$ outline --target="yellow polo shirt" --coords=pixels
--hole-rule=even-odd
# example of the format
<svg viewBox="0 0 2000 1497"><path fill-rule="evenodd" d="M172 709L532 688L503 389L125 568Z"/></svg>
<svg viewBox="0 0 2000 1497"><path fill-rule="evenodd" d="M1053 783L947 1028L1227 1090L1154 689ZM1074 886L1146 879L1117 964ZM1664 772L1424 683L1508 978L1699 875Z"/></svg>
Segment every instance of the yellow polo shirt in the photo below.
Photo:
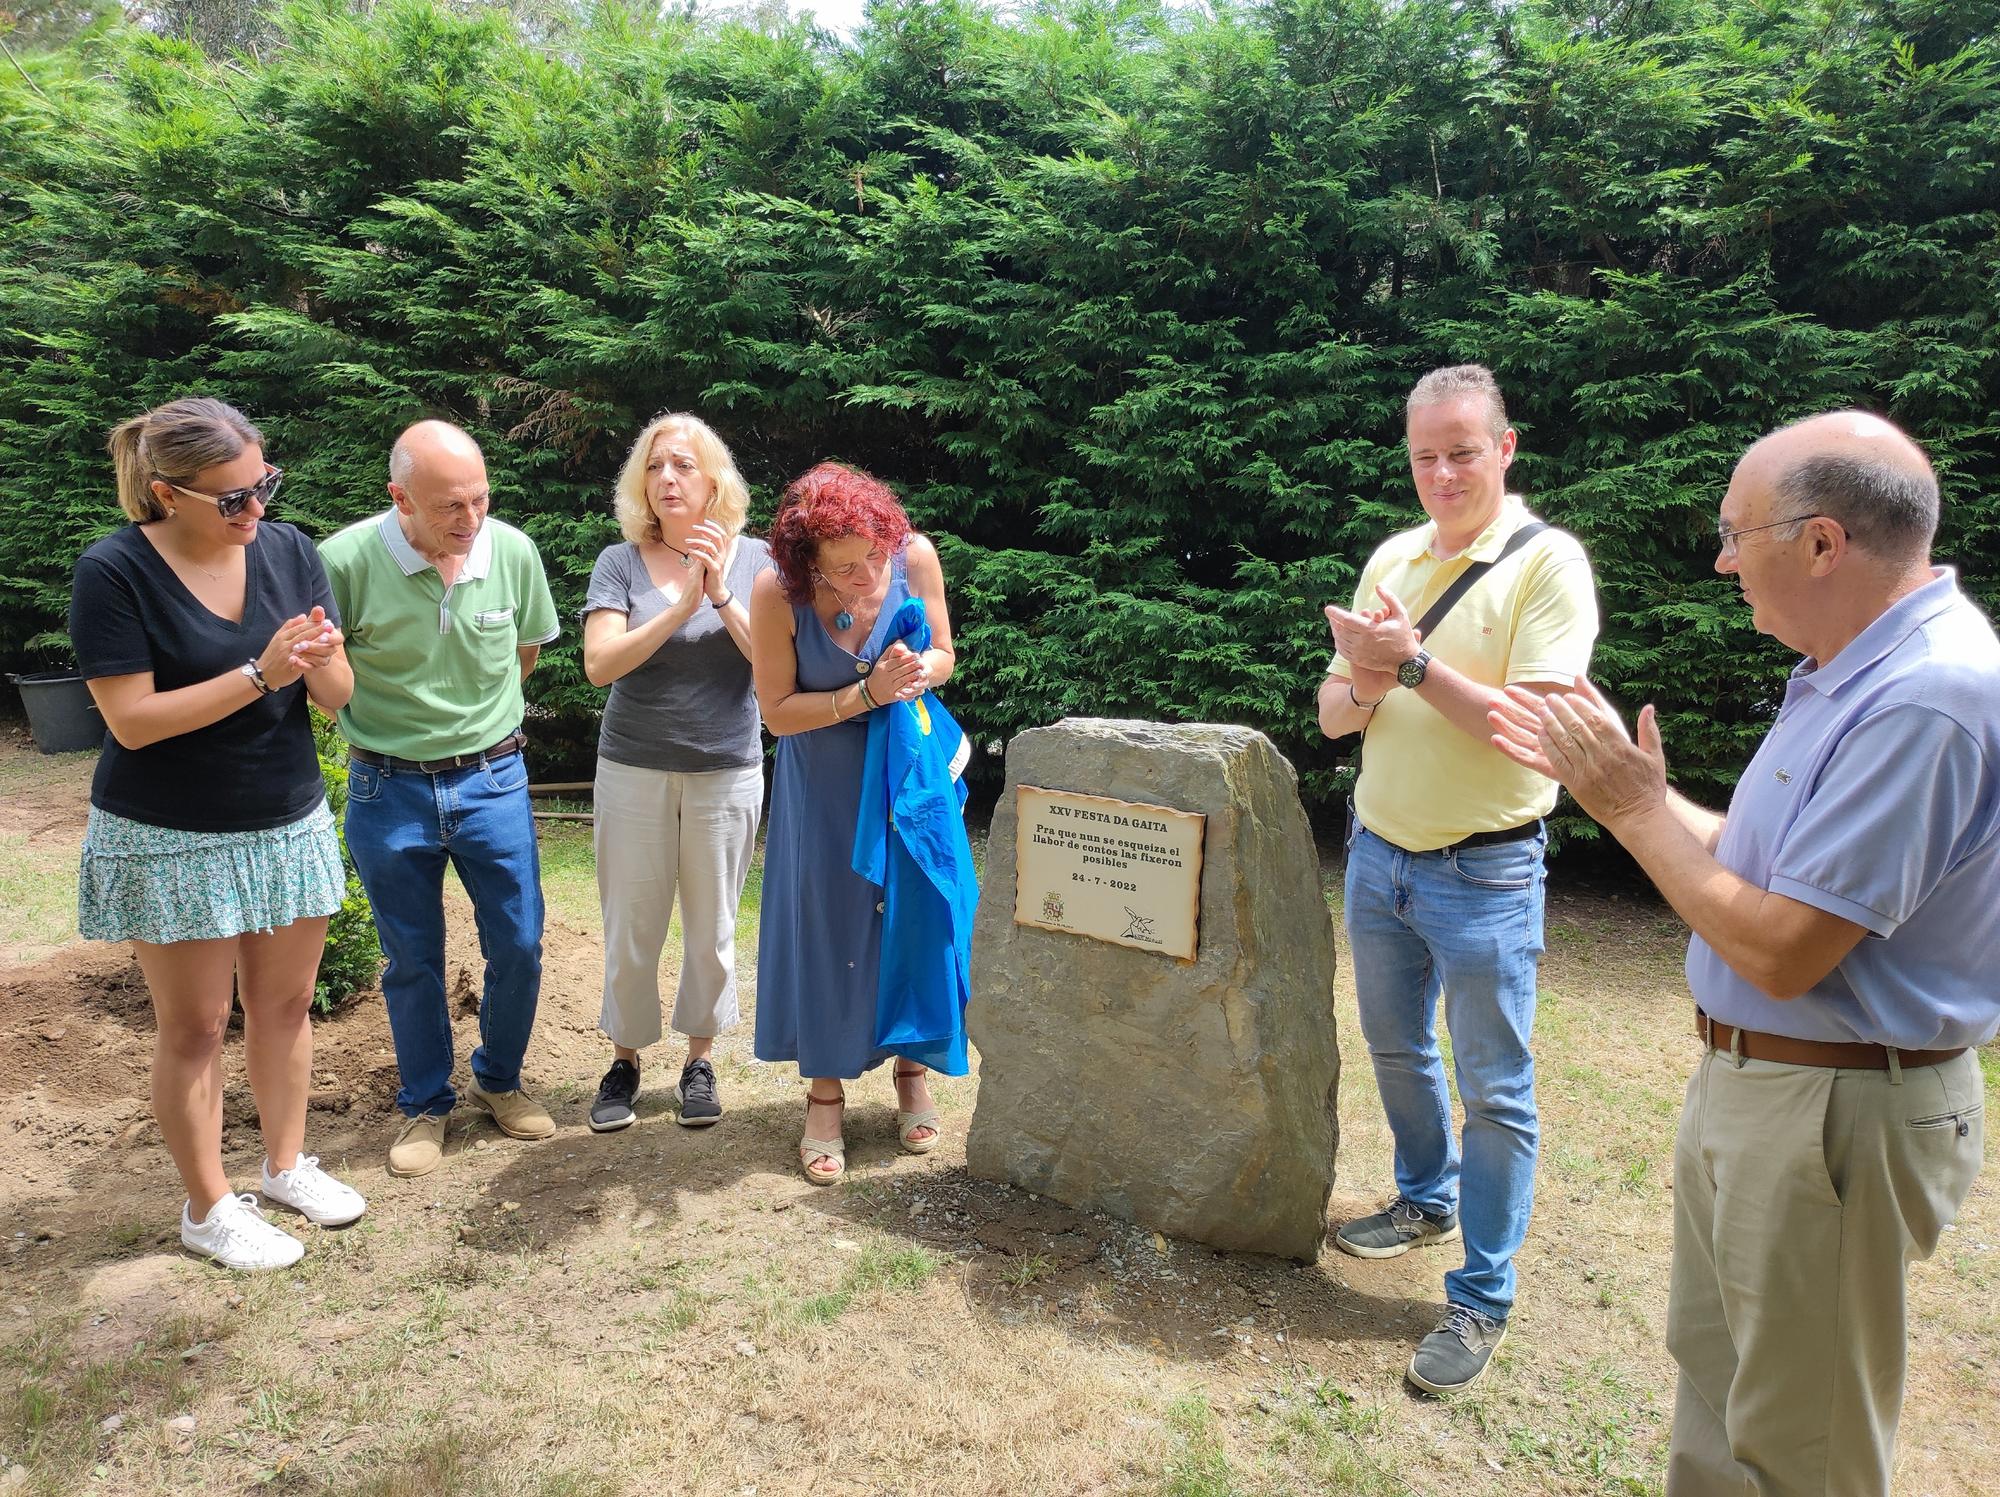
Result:
<svg viewBox="0 0 2000 1497"><path fill-rule="evenodd" d="M1473 833L1517 826L1549 813L1558 794L1554 783L1507 760L1485 738L1475 739L1455 727L1415 692L1398 687L1389 692L1365 729L1361 772L1355 791L1356 816L1373 833L1408 851L1434 851ZM1434 657L1474 681L1497 688L1523 681L1567 681L1587 670L1598 624L1594 584L1587 556L1576 538L1553 528L1542 532L1474 583L1423 645ZM1435 526L1431 522L1389 538L1370 558L1357 584L1355 610L1379 607L1375 586L1386 586L1417 620L1469 565L1497 557L1510 535L1535 517L1510 494L1493 522L1460 554L1446 561L1434 555ZM1347 661L1335 657L1329 670L1344 679L1351 674Z"/></svg>

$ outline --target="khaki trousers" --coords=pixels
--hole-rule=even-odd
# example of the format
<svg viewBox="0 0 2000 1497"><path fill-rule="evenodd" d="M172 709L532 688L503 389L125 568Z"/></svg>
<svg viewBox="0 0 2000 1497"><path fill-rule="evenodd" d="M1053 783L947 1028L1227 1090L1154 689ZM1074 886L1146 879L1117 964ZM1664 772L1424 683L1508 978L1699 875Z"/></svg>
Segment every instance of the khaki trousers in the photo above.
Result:
<svg viewBox="0 0 2000 1497"><path fill-rule="evenodd" d="M1983 1155L1982 1087L1976 1052L1924 1069L1840 1070L1734 1059L1711 1050L1689 1083L1675 1154L1675 1239L1667 1336L1680 1370L1667 1480L1669 1496L1887 1493L1906 1367L1905 1276L1908 1263L1929 1256L1970 1189Z"/></svg>
<svg viewBox="0 0 2000 1497"><path fill-rule="evenodd" d="M594 847L604 927L605 971L600 1027L615 1045L638 1050L662 1038L659 969L677 894L681 905L683 955L672 1027L683 1035L711 1038L739 1022L735 975L735 924L761 812L762 766L682 774L623 765L599 758L595 782Z"/></svg>

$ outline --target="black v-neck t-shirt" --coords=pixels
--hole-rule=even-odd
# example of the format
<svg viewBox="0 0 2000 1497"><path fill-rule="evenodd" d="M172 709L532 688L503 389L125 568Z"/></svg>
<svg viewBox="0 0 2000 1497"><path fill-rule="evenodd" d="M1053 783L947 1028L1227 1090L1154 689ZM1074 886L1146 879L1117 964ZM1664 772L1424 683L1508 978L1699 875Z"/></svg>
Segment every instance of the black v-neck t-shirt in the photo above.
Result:
<svg viewBox="0 0 2000 1497"><path fill-rule="evenodd" d="M152 672L156 691L171 691L212 679L259 656L284 620L320 605L337 624L337 611L327 577L311 540L291 525L264 519L247 549L245 606L240 624L221 618L196 599L136 524L110 534L87 549L76 563L70 609L70 633L83 677L92 678ZM92 785L91 803L103 810L141 823L197 832L255 831L285 825L310 813L324 796L302 680L260 697L213 724L135 750L125 748L107 731Z"/></svg>

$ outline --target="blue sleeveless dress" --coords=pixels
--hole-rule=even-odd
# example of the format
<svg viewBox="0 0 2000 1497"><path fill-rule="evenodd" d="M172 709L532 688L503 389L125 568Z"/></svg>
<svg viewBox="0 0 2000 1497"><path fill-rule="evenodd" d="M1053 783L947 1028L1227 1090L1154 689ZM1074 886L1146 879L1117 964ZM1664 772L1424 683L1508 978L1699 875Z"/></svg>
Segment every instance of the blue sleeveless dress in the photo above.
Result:
<svg viewBox="0 0 2000 1497"><path fill-rule="evenodd" d="M852 1079L880 1064L891 1053L874 1044L882 928L881 889L851 870L868 732L866 713L845 721L778 739L760 906L754 1054L766 1062L796 1062L804 1076ZM837 645L811 606L794 606L798 689L829 692L859 680L883 649L894 615L909 596L905 555L898 554L877 621L857 656Z"/></svg>

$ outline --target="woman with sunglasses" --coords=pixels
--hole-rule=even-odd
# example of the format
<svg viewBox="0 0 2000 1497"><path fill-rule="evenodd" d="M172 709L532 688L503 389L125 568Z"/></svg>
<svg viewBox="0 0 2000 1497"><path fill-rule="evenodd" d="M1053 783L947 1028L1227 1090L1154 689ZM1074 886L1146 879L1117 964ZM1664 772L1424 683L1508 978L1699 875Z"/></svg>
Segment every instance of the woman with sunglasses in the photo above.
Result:
<svg viewBox="0 0 2000 1497"><path fill-rule="evenodd" d="M761 906L755 1053L761 1061L796 1061L808 1087L800 1167L813 1184L830 1184L844 1173L843 1080L857 1078L896 1053L877 1043L878 990L883 946L884 892L852 870L871 713L892 703L913 701L950 678L954 660L941 565L932 542L912 531L904 509L885 485L865 472L823 462L792 482L782 497L769 540L775 569L755 583L751 608L752 659L758 700L766 726L778 739ZM899 1057L894 1069L900 1144L909 1153L929 1152L941 1137L924 1067ZM920 652L890 637L891 623L911 597L922 598L932 643Z"/></svg>
<svg viewBox="0 0 2000 1497"><path fill-rule="evenodd" d="M154 1115L188 1192L179 1227L184 1245L233 1269L271 1269L295 1263L305 1245L261 1216L252 1195L234 1193L222 1162L222 1050L234 993L243 1004L245 1061L266 1147L259 1186L266 1199L329 1227L359 1218L366 1202L302 1151L313 1046L308 1016L329 915L341 906L346 877L315 754L307 697L330 713L346 702L353 684L327 579L309 539L264 515L283 475L264 461L261 433L235 408L212 398L178 399L123 423L110 436L120 506L132 523L90 546L76 565L69 624L79 664L109 730L94 777L79 879L80 931L87 939L130 940L151 993L157 1029L151 1084Z"/></svg>

